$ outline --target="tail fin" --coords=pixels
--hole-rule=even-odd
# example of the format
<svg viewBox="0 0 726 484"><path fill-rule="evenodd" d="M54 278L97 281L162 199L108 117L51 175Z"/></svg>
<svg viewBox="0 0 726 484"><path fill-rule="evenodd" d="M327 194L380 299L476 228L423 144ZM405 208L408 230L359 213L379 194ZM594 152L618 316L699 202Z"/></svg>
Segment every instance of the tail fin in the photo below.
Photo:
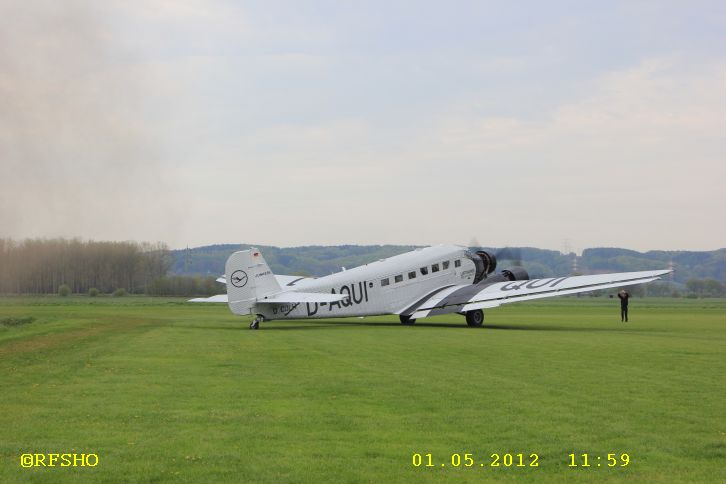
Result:
<svg viewBox="0 0 726 484"><path fill-rule="evenodd" d="M250 314L259 299L281 292L281 288L258 248L252 248L248 250L235 252L227 260L225 270L227 288L228 302L231 311L236 314Z"/></svg>

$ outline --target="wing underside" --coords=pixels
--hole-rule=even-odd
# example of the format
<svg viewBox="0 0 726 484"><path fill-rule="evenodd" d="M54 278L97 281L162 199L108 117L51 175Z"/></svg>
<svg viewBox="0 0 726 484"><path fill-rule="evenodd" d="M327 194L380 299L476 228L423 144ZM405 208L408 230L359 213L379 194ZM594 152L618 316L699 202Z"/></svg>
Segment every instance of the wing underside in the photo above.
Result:
<svg viewBox="0 0 726 484"><path fill-rule="evenodd" d="M595 275L537 279L486 284L486 280L474 285L462 285L443 288L423 301L398 312L415 319L455 312L465 312L473 310L497 307L501 305L516 302L578 293L650 282L658 279L663 275L669 273L669 270L659 270Z"/></svg>

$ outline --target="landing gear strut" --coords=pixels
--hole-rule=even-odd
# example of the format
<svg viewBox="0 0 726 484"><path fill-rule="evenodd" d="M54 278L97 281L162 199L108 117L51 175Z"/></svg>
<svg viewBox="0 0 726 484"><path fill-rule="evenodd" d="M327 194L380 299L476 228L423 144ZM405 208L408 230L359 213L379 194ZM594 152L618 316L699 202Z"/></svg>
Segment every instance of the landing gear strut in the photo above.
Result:
<svg viewBox="0 0 726 484"><path fill-rule="evenodd" d="M484 320L484 312L481 310L472 310L465 313L467 325L470 327L482 327Z"/></svg>
<svg viewBox="0 0 726 484"><path fill-rule="evenodd" d="M412 325L415 323L416 319L413 319L409 316L400 315L399 317L400 319L401 324L406 325Z"/></svg>
<svg viewBox="0 0 726 484"><path fill-rule="evenodd" d="M251 322L249 326L250 328L255 330L259 329L259 323L263 321L265 319L261 316L258 316Z"/></svg>

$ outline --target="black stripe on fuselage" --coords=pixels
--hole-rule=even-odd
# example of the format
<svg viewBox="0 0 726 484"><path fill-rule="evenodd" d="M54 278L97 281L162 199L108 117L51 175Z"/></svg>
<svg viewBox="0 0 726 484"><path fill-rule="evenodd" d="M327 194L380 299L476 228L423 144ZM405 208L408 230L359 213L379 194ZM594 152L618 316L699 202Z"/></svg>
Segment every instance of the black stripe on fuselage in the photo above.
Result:
<svg viewBox="0 0 726 484"><path fill-rule="evenodd" d="M451 306L458 306L462 307L470 302L473 297L485 288L496 283L504 282L500 280L489 281L485 279L477 283L454 292L441 301L430 312L427 316L433 316L451 313L457 309L451 309ZM524 280L520 281L512 281L507 284L512 284L516 282L520 284L516 289L522 286L534 283L541 280ZM547 284L553 282L557 279L549 278ZM562 278L557 283L558 283L567 278Z"/></svg>
<svg viewBox="0 0 726 484"><path fill-rule="evenodd" d="M455 285L453 284L444 286L433 291L422 298L402 312L400 314L405 316L409 316L413 314L417 309L419 307L427 301L432 297L440 292Z"/></svg>
<svg viewBox="0 0 726 484"><path fill-rule="evenodd" d="M453 312L449 309L444 309L448 306L462 306L468 303L472 297L486 287L497 282L497 281L490 282L485 280L477 284L473 284L455 291L447 296L434 307L427 316L433 316Z"/></svg>

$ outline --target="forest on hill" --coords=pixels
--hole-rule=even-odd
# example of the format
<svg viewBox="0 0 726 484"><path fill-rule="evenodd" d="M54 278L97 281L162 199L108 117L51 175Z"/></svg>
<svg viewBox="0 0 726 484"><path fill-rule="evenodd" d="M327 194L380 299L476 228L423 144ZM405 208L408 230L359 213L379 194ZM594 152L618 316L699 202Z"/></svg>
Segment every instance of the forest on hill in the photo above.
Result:
<svg viewBox="0 0 726 484"><path fill-rule="evenodd" d="M0 239L0 294L89 294L208 295L224 292L224 288L214 280L223 274L226 260L231 253L250 247L250 244L225 244L170 251L164 243L151 244L131 242L87 241L59 238L55 239ZM649 285L648 293L662 295L726 296L726 249L710 251L651 251L643 253L620 248L593 248L584 250L581 256L528 247L514 248L483 248L498 256L498 270L515 265L524 266L532 278L579 274L586 274L675 268L674 275L659 283ZM274 273L284 275L323 276L412 250L417 247L410 245L372 245L308 246L285 248L258 245Z"/></svg>
<svg viewBox="0 0 726 484"><path fill-rule="evenodd" d="M660 251L638 252L633 250L617 248L586 248L578 258L574 253L564 254L558 251L528 247L502 248L484 248L484 250L503 255L499 257L499 269L514 265L524 265L532 278L547 277L577 273L582 274L635 271L674 268L673 283L685 284L689 279L713 279L726 283L726 249L710 251ZM232 252L255 246L260 249L274 273L279 274L314 276L319 277L340 271L344 267L349 268L408 251L418 247L410 245L373 245L307 246L284 248L269 246L245 244L226 244L171 251L173 258L170 273L177 275L223 275L225 261Z"/></svg>

